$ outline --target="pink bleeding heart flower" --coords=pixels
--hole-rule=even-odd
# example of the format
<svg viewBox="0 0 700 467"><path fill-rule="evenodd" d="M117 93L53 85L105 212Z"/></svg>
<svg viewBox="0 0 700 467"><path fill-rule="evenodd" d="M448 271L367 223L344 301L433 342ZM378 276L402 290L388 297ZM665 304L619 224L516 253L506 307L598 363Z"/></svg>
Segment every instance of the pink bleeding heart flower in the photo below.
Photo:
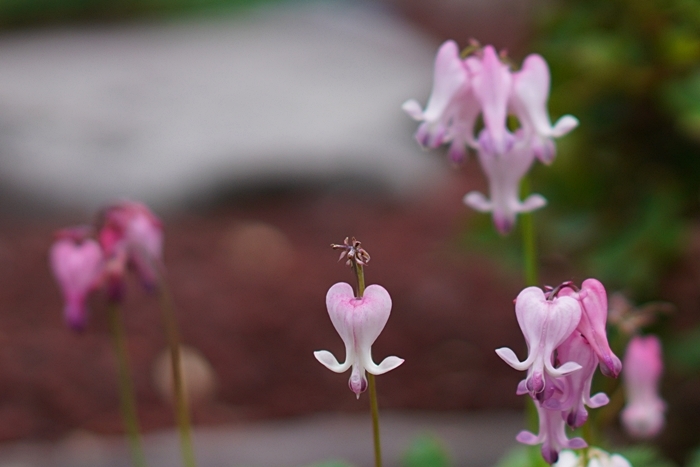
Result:
<svg viewBox="0 0 700 467"><path fill-rule="evenodd" d="M525 385L528 393L535 398L546 389L544 372L555 378L563 376L580 369L581 365L575 362L567 362L556 368L553 365L555 349L560 346L575 329L581 317L581 310L577 301L569 297L559 297L548 300L545 296L543 291L537 287L529 287L520 292L516 299L515 306L517 320L528 346L528 358L521 362L510 348L500 348L495 351L507 364L520 371L528 370Z"/></svg>
<svg viewBox="0 0 700 467"><path fill-rule="evenodd" d="M581 438L577 437L569 439L566 433L566 424L561 416L561 412L557 410L549 410L541 406L540 402L534 401L538 411L539 423L539 433L536 435L529 431L523 430L517 435L516 440L524 444L531 445L535 445L542 444L541 451L543 458L550 464L554 463L558 461L559 453L562 449L579 449L587 447L587 443Z"/></svg>
<svg viewBox="0 0 700 467"><path fill-rule="evenodd" d="M601 282L593 278L585 280L582 284L581 289L577 292L570 288L564 288L559 292L559 296L569 296L575 298L580 302L582 310L581 320L577 328L580 333L586 338L598 358L601 372L606 376L617 377L622 369L622 364L619 358L614 354L609 345L606 330L606 326L608 311L608 303L606 291Z"/></svg>
<svg viewBox="0 0 700 467"><path fill-rule="evenodd" d="M627 433L634 438L645 439L654 437L662 430L664 423L665 402L661 399L658 393L659 380L663 370L661 343L656 336L651 335L645 337L637 336L632 339L628 345L624 358L625 372L623 373L627 403L621 414L622 423Z"/></svg>
<svg viewBox="0 0 700 467"><path fill-rule="evenodd" d="M550 88L550 75L547 63L540 55L532 54L525 58L521 70L513 74L513 91L509 102L520 122L526 137L531 140L530 144L537 158L547 165L553 161L556 153L553 138L560 137L566 134L578 126L578 120L570 115L563 116L552 127L547 109L547 104Z"/></svg>
<svg viewBox="0 0 700 467"><path fill-rule="evenodd" d="M158 269L162 263L163 239L163 230L161 221L143 204L129 201L125 201L111 206L104 211L103 225L99 233L99 240L111 264L109 269L113 272L112 279L115 289L119 288L125 268L125 261L132 265L137 272L143 284L150 289L155 287L158 281Z"/></svg>
<svg viewBox="0 0 700 467"><path fill-rule="evenodd" d="M590 394L593 377L598 364L598 360L590 345L578 331L574 331L557 349L557 360L562 361L572 361L581 365L581 369L563 377L561 383L564 388L562 397L557 399L553 398L542 403L544 407L551 410L559 410L563 412L562 416L571 428L578 428L584 424L589 416L585 407L596 408L606 405L610 400L605 393Z"/></svg>
<svg viewBox="0 0 700 467"><path fill-rule="evenodd" d="M59 238L52 246L49 254L50 266L59 285L65 301L64 314L67 325L73 329L78 331L84 328L86 320L85 302L88 294L99 285L103 269L103 255L100 246L95 240L89 239L79 240L71 234L63 236L59 233Z"/></svg>
<svg viewBox="0 0 700 467"><path fill-rule="evenodd" d="M324 350L314 352L315 359L332 371L342 373L352 368L349 384L350 389L358 396L367 389L366 371L374 375L380 375L394 369L402 364L404 360L394 356L387 357L378 365L373 361L370 348L383 329L389 317L392 304L391 299L386 289L378 285L371 285L366 288L361 298L356 298L352 286L346 283L336 283L329 290L326 297L326 303L329 315L334 326L345 344L346 350L346 355L344 363L339 363L333 354Z"/></svg>
<svg viewBox="0 0 700 467"><path fill-rule="evenodd" d="M478 158L489 181L490 200L486 198L482 193L475 191L467 193L463 200L465 204L480 212L491 212L497 230L504 235L511 231L515 224L517 214L533 211L546 205L545 198L537 194L532 194L521 203L519 193L521 181L534 161L534 154L527 144L519 142L509 145L509 149L503 153L497 153L491 140L491 134L483 129L479 138ZM513 135L508 134L507 138L514 139Z"/></svg>
<svg viewBox="0 0 700 467"><path fill-rule="evenodd" d="M473 85L474 93L481 107L485 127L484 131L489 134L488 141L496 154L502 154L507 151L512 144L511 136L506 126L506 121L508 106L512 83L512 76L508 66L501 62L493 46L485 46L480 60L473 56L466 60L466 64L473 76Z"/></svg>
<svg viewBox="0 0 700 467"><path fill-rule="evenodd" d="M423 121L416 133L416 140L424 147L436 148L443 144L452 141L450 149L450 158L455 162L461 162L466 155L466 145L473 140L473 127L480 109L469 85L469 76L462 60L459 55L458 45L453 41L447 41L441 45L436 57L434 71L433 89L424 112L416 100L412 99L405 102L402 107L404 111L417 121Z"/></svg>

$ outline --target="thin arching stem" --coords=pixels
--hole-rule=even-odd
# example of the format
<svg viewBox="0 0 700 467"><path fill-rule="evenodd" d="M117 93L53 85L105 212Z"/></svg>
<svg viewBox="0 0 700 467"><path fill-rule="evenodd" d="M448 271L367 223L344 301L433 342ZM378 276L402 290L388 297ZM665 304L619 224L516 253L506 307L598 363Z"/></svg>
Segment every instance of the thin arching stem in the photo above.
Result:
<svg viewBox="0 0 700 467"><path fill-rule="evenodd" d="M171 359L174 395L175 399L175 411L178 425L183 463L184 467L195 467L196 463L195 458L191 435L189 412L184 392L183 380L180 351L180 340L176 317L169 289L162 273L160 275L160 303Z"/></svg>
<svg viewBox="0 0 700 467"><path fill-rule="evenodd" d="M117 362L121 412L124 423L129 444L133 463L135 467L147 467L139 429L133 385L131 376L124 328L118 304L110 301L108 305L108 318Z"/></svg>

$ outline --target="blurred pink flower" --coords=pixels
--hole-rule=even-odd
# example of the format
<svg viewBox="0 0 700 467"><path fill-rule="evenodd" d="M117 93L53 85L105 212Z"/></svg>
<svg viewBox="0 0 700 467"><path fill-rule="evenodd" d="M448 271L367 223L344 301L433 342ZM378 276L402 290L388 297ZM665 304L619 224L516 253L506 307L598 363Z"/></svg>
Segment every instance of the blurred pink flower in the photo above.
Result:
<svg viewBox="0 0 700 467"><path fill-rule="evenodd" d="M366 288L361 298L356 298L352 286L346 283L337 283L329 289L326 298L326 304L332 323L342 339L346 348L346 355L344 363L340 364L333 354L324 350L313 352L316 359L329 369L337 373L342 373L352 368L349 384L350 389L358 396L367 389L366 371L374 375L379 375L387 372L401 365L404 360L394 356L387 357L378 365L373 361L370 348L383 329L389 317L392 304L390 296L384 288L378 285L371 285Z"/></svg>
<svg viewBox="0 0 700 467"><path fill-rule="evenodd" d="M89 239L78 240L70 234L63 237L59 232L59 238L52 246L49 254L50 266L59 285L65 301L64 314L67 325L75 330L81 330L85 327L86 317L85 301L89 292L98 286L103 270L103 256L101 248L95 240Z"/></svg>
<svg viewBox="0 0 700 467"><path fill-rule="evenodd" d="M434 148L450 142L449 156L456 163L464 159L468 146L477 151L481 165L489 180L490 200L477 191L468 193L464 200L467 205L482 212L492 212L497 229L504 234L512 229L518 213L529 212L545 205L546 201L541 195L533 195L521 202L519 196L520 182L536 158L549 165L555 157L554 138L562 136L578 126L578 119L569 115L562 116L552 127L547 109L550 86L550 74L546 61L539 55L531 55L526 58L520 71L512 72L493 46L477 47L473 53L464 59L460 57L457 43L448 40L440 47L435 61L433 90L425 110L414 100L405 101L403 108L413 118L422 122L416 133L416 138L422 146ZM512 133L508 126L508 113L517 117L520 127ZM480 113L484 126L475 139L475 124Z"/></svg>
<svg viewBox="0 0 700 467"><path fill-rule="evenodd" d="M552 127L547 109L547 104L550 88L550 75L547 63L540 55L532 54L525 58L521 70L513 74L513 90L510 101L510 105L520 122L525 138L529 140L535 156L547 165L553 161L556 153L553 138L563 136L578 126L578 120L570 115L563 116Z"/></svg>
<svg viewBox="0 0 700 467"><path fill-rule="evenodd" d="M622 424L629 435L635 438L644 439L651 438L659 434L664 424L664 415L666 404L660 397L658 393L659 380L663 370L661 343L656 336L650 335L645 337L635 336L629 343L624 358L625 371L623 375L627 400L627 404L621 414Z"/></svg>
<svg viewBox="0 0 700 467"><path fill-rule="evenodd" d="M133 266L142 282L148 288L156 287L158 280L158 269L162 263L163 237L162 223L146 206L140 203L130 201L126 201L108 207L103 213L103 224L99 233L99 240L111 266L112 282L121 283L126 267L125 261Z"/></svg>
<svg viewBox="0 0 700 467"><path fill-rule="evenodd" d="M519 201L520 182L529 169L534 159L534 153L526 146L519 141L507 144L508 148L504 153L496 153L494 146L489 140L492 135L483 129L479 139L478 157L483 170L489 181L490 200L486 198L482 193L475 191L470 192L465 195L463 200L465 204L480 212L491 212L494 224L498 232L505 235L511 231L515 224L517 214L533 211L546 205L546 199L538 194L531 195L523 201ZM506 140L513 139L512 135L508 134Z"/></svg>
<svg viewBox="0 0 700 467"><path fill-rule="evenodd" d="M419 127L415 136L421 146L435 148L445 143L452 143L450 149L450 158L456 163L462 162L466 155L466 145L473 142L473 127L480 108L469 85L469 76L462 60L459 55L458 45L453 41L447 41L440 48L436 57L434 70L433 89L425 110L421 110L421 106L416 100L412 99L405 102L402 107L415 120L423 122Z"/></svg>

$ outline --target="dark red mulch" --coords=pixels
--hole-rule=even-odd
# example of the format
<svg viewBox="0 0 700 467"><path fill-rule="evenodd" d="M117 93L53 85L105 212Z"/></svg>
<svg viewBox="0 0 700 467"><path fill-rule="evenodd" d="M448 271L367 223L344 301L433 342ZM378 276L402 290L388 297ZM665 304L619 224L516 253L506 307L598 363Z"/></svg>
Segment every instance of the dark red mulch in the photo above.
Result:
<svg viewBox="0 0 700 467"><path fill-rule="evenodd" d="M468 212L460 203L469 184L462 174L453 176L436 192L407 201L374 194L364 196L316 191L294 191L235 199L198 213L173 215L164 219L166 227L165 258L184 343L199 349L211 362L218 377L217 399L194 410L195 423L210 424L338 410L366 410L366 396L357 402L347 386L349 374L337 375L322 367L312 356L314 350L329 349L342 360L345 350L326 313L324 301L326 290L337 281L352 282L352 275L328 245L355 234L373 256L366 273L368 284L379 283L388 288L394 303L391 320L373 348L376 361L393 354L407 359L402 367L377 379L381 402L384 408L455 410L520 406L514 390L520 375L499 360L493 349L507 344L524 353L511 302L519 287L519 278L497 270L485 257L464 252L458 245L459 228ZM0 427L0 440L27 437L55 437L77 428L107 433L121 430L114 359L101 296L91 299L92 314L86 331L78 336L63 326L60 295L46 263L53 230L66 226L63 220L4 222L0 230ZM145 294L135 282L129 291L124 311L142 426L146 431L173 425L171 409L161 401L152 384L152 361L165 346L157 297ZM279 230L270 239L240 236L240 228L261 223Z"/></svg>

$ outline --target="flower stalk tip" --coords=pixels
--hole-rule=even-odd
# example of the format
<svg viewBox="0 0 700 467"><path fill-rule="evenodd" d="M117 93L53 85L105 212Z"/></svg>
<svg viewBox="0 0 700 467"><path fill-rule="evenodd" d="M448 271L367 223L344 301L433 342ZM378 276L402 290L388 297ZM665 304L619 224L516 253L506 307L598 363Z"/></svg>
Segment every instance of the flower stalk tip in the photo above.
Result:
<svg viewBox="0 0 700 467"><path fill-rule="evenodd" d="M342 250L338 262L347 257L346 265L352 267L357 281L356 298L362 298L365 288L364 272L363 268L370 260L370 256L368 252L362 248L361 242L354 237L345 237L343 244L331 244L331 248L335 250Z"/></svg>

